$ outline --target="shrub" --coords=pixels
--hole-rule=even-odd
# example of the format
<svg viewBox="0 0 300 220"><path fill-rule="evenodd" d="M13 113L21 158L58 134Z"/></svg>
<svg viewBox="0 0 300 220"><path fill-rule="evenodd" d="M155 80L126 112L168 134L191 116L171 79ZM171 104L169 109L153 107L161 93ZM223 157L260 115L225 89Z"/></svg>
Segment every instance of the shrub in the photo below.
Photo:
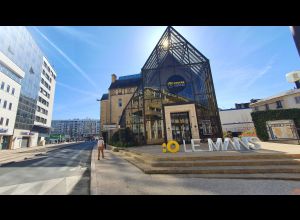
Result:
<svg viewBox="0 0 300 220"><path fill-rule="evenodd" d="M120 129L116 132L113 135L110 141L110 145L112 145L116 147L131 147L136 145L137 143L135 141L134 135L132 131L128 128L124 128L126 129Z"/></svg>
<svg viewBox="0 0 300 220"><path fill-rule="evenodd" d="M223 138L232 138L233 136L231 131L227 131L223 132Z"/></svg>
<svg viewBox="0 0 300 220"><path fill-rule="evenodd" d="M241 137L256 137L257 136L256 131L254 128L253 129L247 130L243 132L240 136Z"/></svg>

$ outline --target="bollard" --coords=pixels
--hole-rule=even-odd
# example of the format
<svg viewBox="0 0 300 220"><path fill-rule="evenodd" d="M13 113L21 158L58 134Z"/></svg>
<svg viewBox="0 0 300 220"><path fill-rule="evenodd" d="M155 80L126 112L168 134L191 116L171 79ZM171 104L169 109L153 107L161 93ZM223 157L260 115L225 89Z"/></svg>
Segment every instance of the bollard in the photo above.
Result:
<svg viewBox="0 0 300 220"><path fill-rule="evenodd" d="M165 153L167 152L166 144L164 142L162 145L162 152Z"/></svg>

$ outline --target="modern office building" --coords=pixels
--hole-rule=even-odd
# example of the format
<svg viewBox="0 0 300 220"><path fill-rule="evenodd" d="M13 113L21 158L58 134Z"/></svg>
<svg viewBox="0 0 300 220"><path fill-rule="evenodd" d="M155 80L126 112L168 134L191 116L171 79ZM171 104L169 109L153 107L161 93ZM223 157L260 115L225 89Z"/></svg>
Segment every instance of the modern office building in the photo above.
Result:
<svg viewBox="0 0 300 220"><path fill-rule="evenodd" d="M112 82L109 88L109 92L103 95L101 101L101 128L102 133L110 132L108 136L120 128L130 128L134 134L136 142L140 144L160 144L169 140L175 140L182 142L183 138L187 143L192 139L201 139L222 137L222 131L209 60L202 54L172 27L168 27L165 31L143 67L140 74L117 78L114 74L112 77Z"/></svg>
<svg viewBox="0 0 300 220"><path fill-rule="evenodd" d="M13 137L9 146L10 149L14 149L22 147L29 147L43 144L43 138L49 134L52 115L53 102L55 87L55 82L56 74L43 53L35 42L27 28L19 26L8 27L2 26L0 29L0 51L25 73L24 78L20 80L20 96L18 102L18 106L16 118L14 126ZM44 69L44 61L49 66L49 70L48 74L50 78L48 80L43 71ZM1 115L4 111L0 111ZM42 115L38 114L42 111ZM46 86L48 83L48 89Z"/></svg>
<svg viewBox="0 0 300 220"><path fill-rule="evenodd" d="M79 139L87 137L98 136L99 136L100 132L100 120L88 119L74 119L72 120L53 120L52 123L52 127L51 134L54 134L69 135L71 139Z"/></svg>
<svg viewBox="0 0 300 220"><path fill-rule="evenodd" d="M0 53L0 149L9 149L9 145L11 144L12 140L15 122L16 118L21 86L21 81L25 74L16 64L1 52Z"/></svg>

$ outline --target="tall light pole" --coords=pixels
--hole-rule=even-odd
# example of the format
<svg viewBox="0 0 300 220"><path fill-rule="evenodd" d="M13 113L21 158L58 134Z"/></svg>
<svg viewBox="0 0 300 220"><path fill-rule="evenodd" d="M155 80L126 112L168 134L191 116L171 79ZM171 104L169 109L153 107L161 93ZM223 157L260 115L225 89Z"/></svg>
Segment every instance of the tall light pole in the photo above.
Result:
<svg viewBox="0 0 300 220"><path fill-rule="evenodd" d="M300 26L290 26L291 31L293 36L296 47L298 51L300 57Z"/></svg>
<svg viewBox="0 0 300 220"><path fill-rule="evenodd" d="M100 123L99 134L98 134L100 138L101 134L101 108L100 107L101 103L101 99L98 99L95 101L99 102L99 117Z"/></svg>
<svg viewBox="0 0 300 220"><path fill-rule="evenodd" d="M292 34L296 47L298 51L299 57L300 55L300 26L290 26L290 31L291 29ZM296 84L296 88L299 89L300 87L300 71L292 71L294 72L287 73L286 76L288 82L294 82Z"/></svg>

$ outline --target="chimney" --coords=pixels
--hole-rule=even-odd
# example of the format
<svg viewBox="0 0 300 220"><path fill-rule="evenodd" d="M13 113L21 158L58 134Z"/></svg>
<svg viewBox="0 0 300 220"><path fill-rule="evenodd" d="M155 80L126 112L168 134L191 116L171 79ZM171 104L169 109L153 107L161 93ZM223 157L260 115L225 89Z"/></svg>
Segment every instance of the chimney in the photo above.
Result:
<svg viewBox="0 0 300 220"><path fill-rule="evenodd" d="M113 83L117 80L117 76L114 74L111 75L112 79L112 83Z"/></svg>

